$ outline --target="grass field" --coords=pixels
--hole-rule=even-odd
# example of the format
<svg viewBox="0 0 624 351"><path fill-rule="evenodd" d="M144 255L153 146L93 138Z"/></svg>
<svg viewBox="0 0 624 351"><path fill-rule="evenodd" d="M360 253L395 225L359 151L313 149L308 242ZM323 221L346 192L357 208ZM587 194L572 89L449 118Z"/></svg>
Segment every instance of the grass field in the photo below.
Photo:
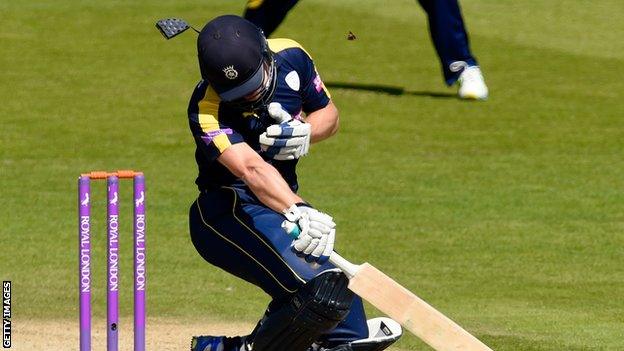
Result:
<svg viewBox="0 0 624 351"><path fill-rule="evenodd" d="M474 50L482 66L492 95L486 103L460 102L442 82L439 66L426 30L426 17L413 0L305 0L292 12L276 35L296 39L310 51L341 112L342 128L336 137L316 146L299 167L303 196L336 218L339 228L337 247L353 261L374 263L497 350L624 350L624 302L624 81L620 70L624 63L623 21L616 15L624 12L623 1L467 0L462 3ZM179 16L199 26L217 14L241 12L244 1L40 1L0 1L3 25L0 29L0 122L0 200L0 278L13 281L14 330L19 331L21 319L47 325L28 342L44 346L50 325L77 333L76 178L80 172L95 169L144 169L148 183L149 316L176 325L200 322L248 325L256 321L268 300L261 292L204 263L191 245L187 231L187 208L196 195L194 145L187 129L186 104L198 77L193 33L166 43L152 25L158 17ZM104 185L94 188L97 236L94 241L95 317L104 317ZM131 284L130 185L125 185L126 236L122 240L123 276L122 314L131 316ZM426 350L415 337L406 336L392 350ZM347 31L353 31L359 39L347 42ZM76 337L64 349L77 350ZM16 342L15 349L27 349Z"/></svg>

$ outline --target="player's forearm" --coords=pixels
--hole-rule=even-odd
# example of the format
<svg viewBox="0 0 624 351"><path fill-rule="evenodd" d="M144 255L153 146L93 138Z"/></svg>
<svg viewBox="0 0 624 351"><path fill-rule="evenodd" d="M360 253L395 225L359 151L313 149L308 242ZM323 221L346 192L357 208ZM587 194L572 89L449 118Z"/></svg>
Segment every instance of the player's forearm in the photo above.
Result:
<svg viewBox="0 0 624 351"><path fill-rule="evenodd" d="M278 171L271 165L265 161L252 149L245 143L237 143L229 147L219 156L218 161L224 165L228 170L238 178L242 179L263 204L276 211L281 212L294 204L303 200L291 190L289 186Z"/></svg>
<svg viewBox="0 0 624 351"><path fill-rule="evenodd" d="M313 112L308 115L305 121L311 125L311 142L314 143L324 140L334 135L338 131L339 125L339 114L337 109L331 100L328 105L322 109Z"/></svg>
<svg viewBox="0 0 624 351"><path fill-rule="evenodd" d="M241 176L242 179L263 204L278 212L281 212L296 203L304 201L300 197L293 192L277 170L268 163L263 162L252 165L249 165Z"/></svg>

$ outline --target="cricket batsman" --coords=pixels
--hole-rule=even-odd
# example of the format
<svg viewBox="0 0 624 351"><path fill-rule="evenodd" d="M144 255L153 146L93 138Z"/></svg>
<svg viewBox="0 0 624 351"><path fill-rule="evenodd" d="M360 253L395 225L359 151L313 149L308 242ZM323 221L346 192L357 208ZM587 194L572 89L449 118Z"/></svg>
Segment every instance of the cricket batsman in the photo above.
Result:
<svg viewBox="0 0 624 351"><path fill-rule="evenodd" d="M334 245L337 227L334 219L297 195L298 186L296 169L299 158L307 154L311 144L329 138L338 130L339 114L309 55L297 42L287 39L266 39L262 31L250 22L237 16L227 15L210 20L200 32L197 43L199 64L202 79L195 88L188 107L189 125L196 144L195 156L199 171L196 183L200 192L189 213L191 239L199 254L208 262L258 287L271 296L272 300L261 319L249 335L233 337L215 336L197 336L192 338L191 351L383 351L401 336L401 327L390 318L377 318L367 321L361 299L347 289L348 278L327 261ZM282 225L298 225L300 234L295 237L288 236Z"/></svg>

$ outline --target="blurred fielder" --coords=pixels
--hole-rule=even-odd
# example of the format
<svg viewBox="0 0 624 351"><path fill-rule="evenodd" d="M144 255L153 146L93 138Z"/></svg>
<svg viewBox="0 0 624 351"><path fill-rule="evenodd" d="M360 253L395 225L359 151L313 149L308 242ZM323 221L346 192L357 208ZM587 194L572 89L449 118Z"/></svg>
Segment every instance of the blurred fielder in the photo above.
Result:
<svg viewBox="0 0 624 351"><path fill-rule="evenodd" d="M345 275L326 261L334 246L336 227L332 217L316 209L295 193L298 188L296 169L298 159L308 153L310 144L329 138L338 130L338 112L324 86L311 58L297 42L287 39L266 40L261 30L250 22L237 16L226 15L213 19L200 32L197 43L199 63L202 79L194 90L188 109L189 124L196 143L195 157L199 168L197 184L201 194L191 206L189 215L191 239L199 254L208 262L259 287L273 298L255 329L249 335L236 337L210 336L193 336L191 351L376 351L385 349L402 335L401 327L390 318L366 319L361 299L347 289L348 281ZM282 225L297 225L301 233L296 238L287 235Z"/></svg>
<svg viewBox="0 0 624 351"><path fill-rule="evenodd" d="M477 61L470 51L468 35L465 28L458 0L419 0L420 4L428 15L430 34L440 60L446 84L450 86L457 82L459 87L458 94L459 98L485 100L488 96L488 89ZM248 0L244 17L255 24L263 30L267 37L274 31L287 15L288 11L294 7L299 0Z"/></svg>

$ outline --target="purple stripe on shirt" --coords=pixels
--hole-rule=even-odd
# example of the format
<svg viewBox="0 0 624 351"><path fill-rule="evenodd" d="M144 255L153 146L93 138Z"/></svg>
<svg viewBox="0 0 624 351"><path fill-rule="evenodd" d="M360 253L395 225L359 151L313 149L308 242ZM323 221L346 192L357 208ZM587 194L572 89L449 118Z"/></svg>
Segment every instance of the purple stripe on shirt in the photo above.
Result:
<svg viewBox="0 0 624 351"><path fill-rule="evenodd" d="M207 135L201 136L202 140L207 144L210 144L218 135L225 134L233 134L233 133L232 129L228 128L224 129L221 129L208 132L204 133Z"/></svg>

